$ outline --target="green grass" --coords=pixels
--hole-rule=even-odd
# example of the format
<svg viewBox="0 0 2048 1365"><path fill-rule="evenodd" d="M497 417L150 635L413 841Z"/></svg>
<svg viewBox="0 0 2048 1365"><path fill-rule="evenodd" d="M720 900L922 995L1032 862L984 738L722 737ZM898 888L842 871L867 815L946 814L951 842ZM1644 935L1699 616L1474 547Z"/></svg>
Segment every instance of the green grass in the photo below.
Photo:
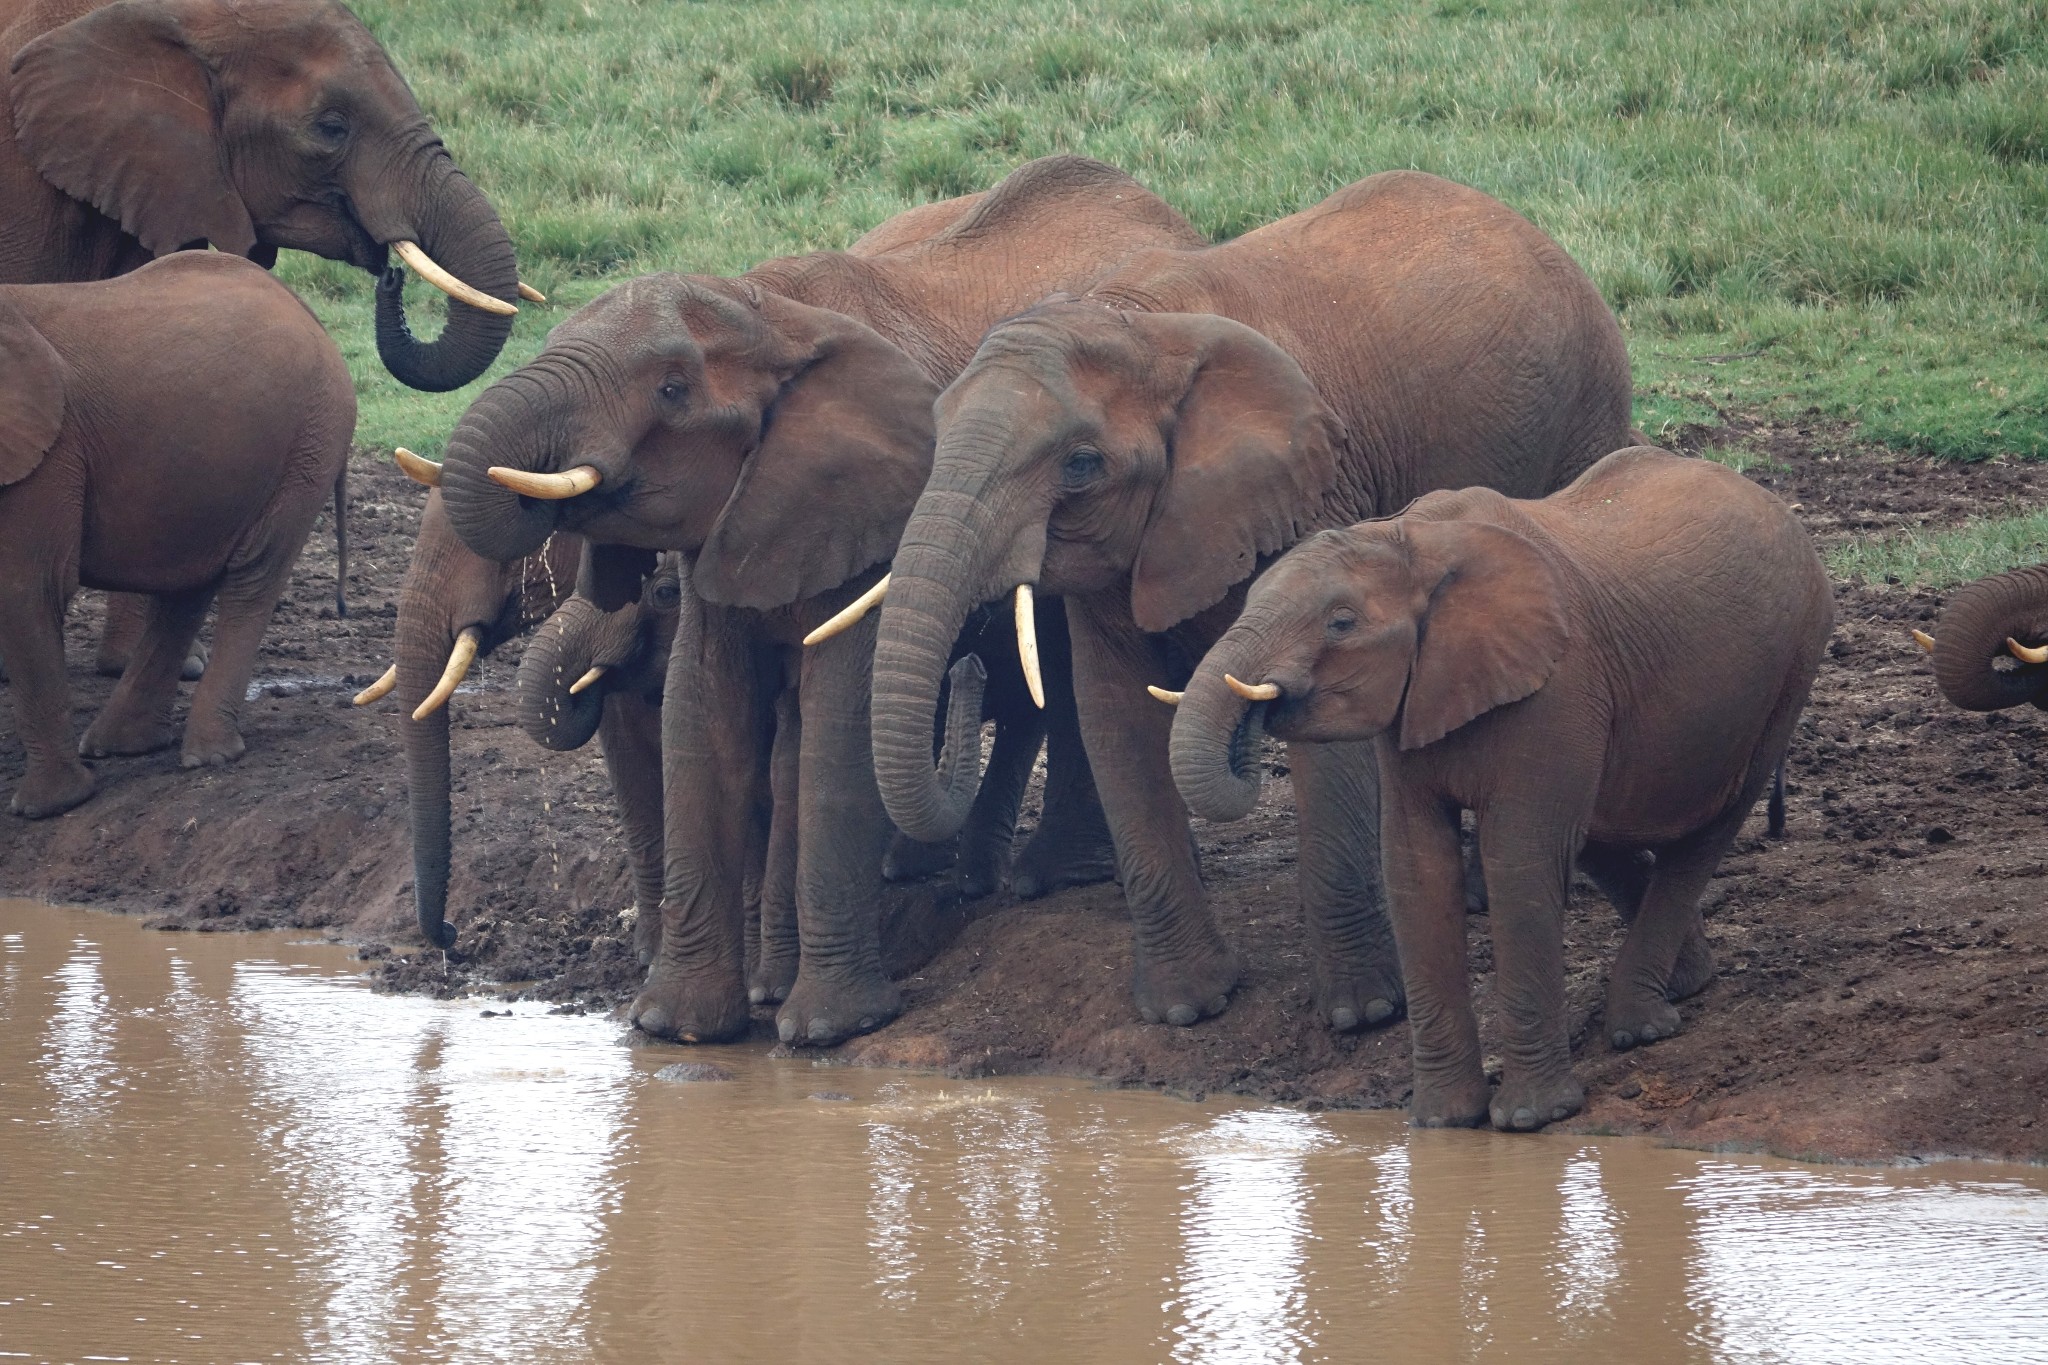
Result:
<svg viewBox="0 0 2048 1365"><path fill-rule="evenodd" d="M1912 532L1853 538L1830 548L1825 556L1830 572L1837 578L1868 583L1945 587L2048 558L2048 513L2031 513L1981 521L1942 532Z"/></svg>
<svg viewBox="0 0 2048 1365"><path fill-rule="evenodd" d="M1653 436L1724 410L1841 417L1896 448L1957 459L2048 454L2048 0L1445 0L1434 6L1330 0L1014 0L994 11L979 0L918 5L778 0L360 0L357 8L394 53L453 152L511 224L526 274L556 305L524 311L497 375L535 351L549 323L623 277L661 267L733 273L768 255L837 246L910 204L986 186L1028 157L1070 149L1123 165L1219 238L1289 213L1374 170L1415 166L1489 190L1550 231L1582 262L1623 317L1637 370L1640 422ZM357 273L295 256L282 271L336 328L363 383L363 440L434 448L470 395L413 396L380 374L369 341L369 281Z"/></svg>

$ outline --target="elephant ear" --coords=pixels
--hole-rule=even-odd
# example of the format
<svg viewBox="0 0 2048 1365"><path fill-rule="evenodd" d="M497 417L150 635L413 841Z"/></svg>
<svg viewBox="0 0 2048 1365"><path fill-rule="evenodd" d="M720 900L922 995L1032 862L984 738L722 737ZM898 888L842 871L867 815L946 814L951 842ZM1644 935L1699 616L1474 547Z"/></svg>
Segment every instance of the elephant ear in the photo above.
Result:
<svg viewBox="0 0 2048 1365"><path fill-rule="evenodd" d="M785 349L786 376L763 414L763 430L698 558L693 581L707 601L766 610L806 599L890 558L929 474L934 440L932 407L938 388L905 353L854 319L765 292L757 297L763 318Z"/></svg>
<svg viewBox="0 0 2048 1365"><path fill-rule="evenodd" d="M1558 577L1547 557L1528 538L1501 526L1463 521L1426 521L1403 517L1403 533L1417 562L1421 580L1435 583L1421 622L1400 722L1400 747L1405 751L1426 746L1490 710L1530 696L1544 685L1562 656L1570 634Z"/></svg>
<svg viewBox="0 0 2048 1365"><path fill-rule="evenodd" d="M1260 557L1278 553L1316 527L1318 514L1335 485L1343 428L1298 364L1274 342L1241 323L1209 315L1134 314L1130 321L1142 332L1156 333L1161 351L1191 353L1191 376L1170 423L1167 478L1142 539L1133 571L1132 606L1138 626L1159 632L1218 601L1236 584L1253 576Z"/></svg>
<svg viewBox="0 0 2048 1365"><path fill-rule="evenodd" d="M152 0L119 0L44 34L22 48L13 61L12 109L18 142L40 175L67 194L93 205L158 256L204 239L223 251L246 256L255 245L254 224L226 174L208 68L188 41L181 5Z"/></svg>
<svg viewBox="0 0 2048 1365"><path fill-rule="evenodd" d="M58 435L64 418L66 366L58 353L12 304L0 297L0 488L19 481L36 469Z"/></svg>

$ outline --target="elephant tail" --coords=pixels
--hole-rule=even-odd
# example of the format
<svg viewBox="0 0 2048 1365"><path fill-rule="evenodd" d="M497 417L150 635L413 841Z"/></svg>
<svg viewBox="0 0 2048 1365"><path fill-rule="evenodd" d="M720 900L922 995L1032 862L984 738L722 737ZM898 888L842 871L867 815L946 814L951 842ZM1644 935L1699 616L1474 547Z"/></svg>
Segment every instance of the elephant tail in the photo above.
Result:
<svg viewBox="0 0 2048 1365"><path fill-rule="evenodd" d="M349 571L347 523L346 519L347 499L347 464L345 456L336 476L333 492L334 508L334 530L337 554L337 578L335 596L337 619L345 619L347 615L347 603L346 594Z"/></svg>
<svg viewBox="0 0 2048 1365"><path fill-rule="evenodd" d="M1769 837L1781 838L1785 835L1786 821L1785 784L1785 759L1782 754L1776 766L1771 790L1767 805L1767 828Z"/></svg>

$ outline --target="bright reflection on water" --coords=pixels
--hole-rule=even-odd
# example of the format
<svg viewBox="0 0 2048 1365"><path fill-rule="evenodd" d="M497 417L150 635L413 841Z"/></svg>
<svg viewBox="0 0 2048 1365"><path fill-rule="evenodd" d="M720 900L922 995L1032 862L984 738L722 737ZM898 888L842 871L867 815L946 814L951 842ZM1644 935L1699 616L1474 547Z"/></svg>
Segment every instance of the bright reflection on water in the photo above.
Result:
<svg viewBox="0 0 2048 1365"><path fill-rule="evenodd" d="M268 936L149 935L127 920L0 902L0 1359L178 1361L1169 1361L1192 1362L2048 1360L2048 1172L1977 1165L1908 1172L1815 1168L1660 1150L1644 1143L1411 1132L1387 1115L1316 1115L1219 1101L1198 1105L1056 1081L973 1084L815 1066L740 1049L635 1054L604 1021L372 995L337 949ZM732 1067L731 1083L674 1085L651 1074L683 1054Z"/></svg>

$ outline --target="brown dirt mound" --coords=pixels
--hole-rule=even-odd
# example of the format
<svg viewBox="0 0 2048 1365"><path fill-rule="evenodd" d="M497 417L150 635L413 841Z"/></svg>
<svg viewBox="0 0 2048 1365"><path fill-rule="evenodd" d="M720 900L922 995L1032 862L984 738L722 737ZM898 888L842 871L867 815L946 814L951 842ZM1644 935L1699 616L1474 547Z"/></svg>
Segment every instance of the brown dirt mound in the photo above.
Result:
<svg viewBox="0 0 2048 1365"><path fill-rule="evenodd" d="M2048 1160L2048 919L2037 906L2047 858L2039 768L2048 726L2036 711L1976 716L1946 706L1906 631L1937 614L1939 593L1842 585L1837 633L1791 755L1789 836L1767 841L1754 824L1713 885L1708 923L1720 974L1683 1009L1687 1032L1644 1051L1614 1054L1598 1028L1605 969L1619 943L1615 915L1595 893L1578 894L1569 924L1574 1045L1590 1108L1571 1128L1852 1160L1953 1154ZM233 768L187 775L170 754L100 763L101 794L51 822L0 821L0 891L151 914L166 928L323 927L359 943L385 987L450 993L508 981L549 999L606 1008L628 996L637 978L618 911L630 894L598 755L545 753L515 732L510 693L516 647L485 663L457 704L453 914L463 934L456 961L420 949L413 933L403 771L391 709L353 710L347 695L382 670L420 497L390 466L358 453L350 618L333 619L333 545L322 523L268 637L245 727L250 753ZM1289 792L1279 779L1251 820L1197 831L1218 917L1245 960L1245 980L1226 1015L1186 1030L1138 1024L1129 1003L1130 937L1118 890L1100 885L1021 905L1002 898L963 908L936 884L892 891L887 909L907 1002L901 1019L838 1050L847 1060L971 1073L1057 1071L1190 1093L1227 1090L1316 1106L1398 1106L1408 1087L1407 1027L1335 1036L1313 1016L1295 897ZM1771 458L1751 476L1797 504L1818 537L1958 522L2043 502L2044 471L2022 463L1942 467L1851 444L1838 428L1742 423L1684 434L1680 447L1738 443ZM109 687L85 668L98 612L84 608L70 627L81 729ZM1472 962L1489 1038L1490 960L1484 917L1474 917ZM21 755L9 714L0 715L0 786L19 777Z"/></svg>

